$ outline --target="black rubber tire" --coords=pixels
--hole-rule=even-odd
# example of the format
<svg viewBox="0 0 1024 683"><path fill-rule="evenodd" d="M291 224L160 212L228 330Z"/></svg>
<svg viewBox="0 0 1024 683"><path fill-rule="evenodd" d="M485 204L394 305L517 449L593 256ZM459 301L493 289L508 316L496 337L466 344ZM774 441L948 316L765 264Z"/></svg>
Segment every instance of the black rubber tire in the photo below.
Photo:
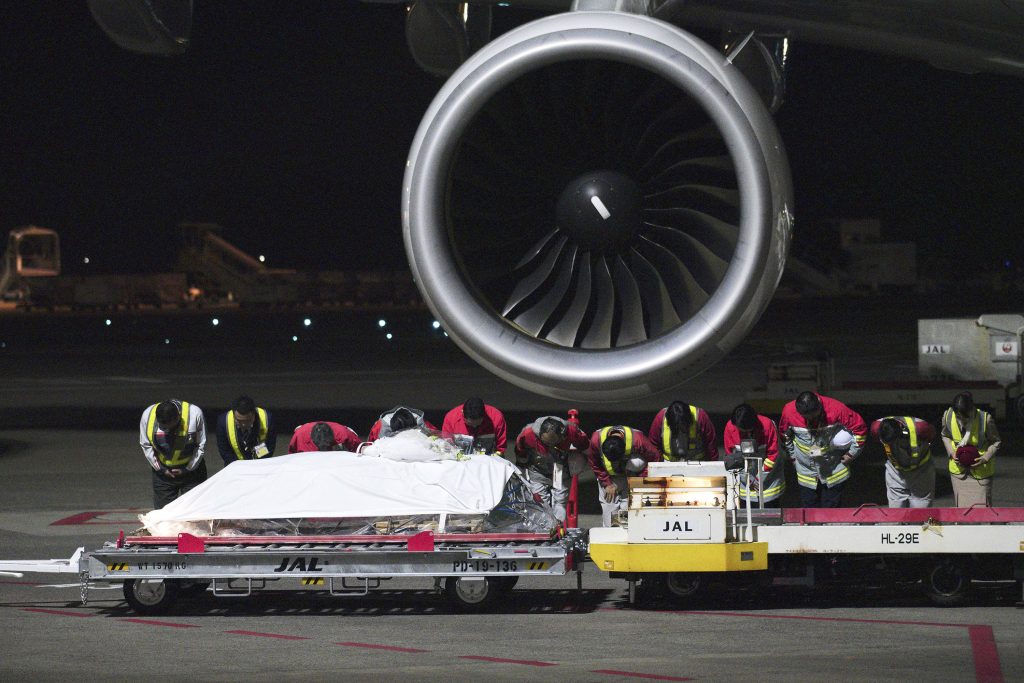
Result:
<svg viewBox="0 0 1024 683"><path fill-rule="evenodd" d="M703 574L691 572L666 573L662 578L665 595L673 600L682 601L692 600L701 594L705 588L707 583Z"/></svg>
<svg viewBox="0 0 1024 683"><path fill-rule="evenodd" d="M508 593L500 589L495 578L487 577L446 577L444 592L450 605L459 611L466 612L478 612L483 611L492 604L502 595Z"/></svg>
<svg viewBox="0 0 1024 683"><path fill-rule="evenodd" d="M957 606L965 604L969 599L971 591L971 574L969 565L964 559L948 558L935 558L928 561L922 579L923 589L927 597L935 604L941 606Z"/></svg>
<svg viewBox="0 0 1024 683"><path fill-rule="evenodd" d="M156 615L166 613L177 600L180 592L180 583L176 580L158 580L132 579L124 581L123 590L124 596L130 607L137 613L145 615Z"/></svg>

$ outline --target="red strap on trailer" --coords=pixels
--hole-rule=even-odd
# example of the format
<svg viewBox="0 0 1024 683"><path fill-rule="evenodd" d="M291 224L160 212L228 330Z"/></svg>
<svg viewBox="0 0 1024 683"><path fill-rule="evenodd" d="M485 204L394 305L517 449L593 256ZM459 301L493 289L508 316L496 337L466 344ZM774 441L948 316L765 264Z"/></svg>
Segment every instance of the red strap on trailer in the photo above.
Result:
<svg viewBox="0 0 1024 683"><path fill-rule="evenodd" d="M180 533L177 538L178 550L179 553L201 553L205 552L205 544L203 539L187 533Z"/></svg>
<svg viewBox="0 0 1024 683"><path fill-rule="evenodd" d="M434 531L426 530L411 536L408 541L407 550L411 552L430 552L434 551Z"/></svg>

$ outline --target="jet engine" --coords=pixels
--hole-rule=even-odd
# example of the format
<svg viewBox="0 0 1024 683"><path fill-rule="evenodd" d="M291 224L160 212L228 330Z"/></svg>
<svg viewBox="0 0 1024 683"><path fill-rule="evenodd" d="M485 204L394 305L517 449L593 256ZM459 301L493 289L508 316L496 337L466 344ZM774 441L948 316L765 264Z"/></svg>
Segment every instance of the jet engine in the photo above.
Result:
<svg viewBox="0 0 1024 683"><path fill-rule="evenodd" d="M431 310L451 337L467 354L497 375L531 391L569 400L608 401L641 397L688 380L722 358L750 331L773 295L784 267L790 238L792 194L788 164L777 128L755 90L721 53L677 27L649 17L615 12L586 11L553 15L522 26L488 43L457 69L433 101L415 136L404 177L402 210L405 247L417 283Z"/></svg>

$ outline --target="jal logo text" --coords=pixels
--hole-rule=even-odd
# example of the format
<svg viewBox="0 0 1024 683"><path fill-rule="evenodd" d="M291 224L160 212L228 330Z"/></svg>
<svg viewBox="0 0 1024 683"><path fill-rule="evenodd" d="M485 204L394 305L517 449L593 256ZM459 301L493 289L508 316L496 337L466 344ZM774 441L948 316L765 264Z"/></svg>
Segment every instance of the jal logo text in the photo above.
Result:
<svg viewBox="0 0 1024 683"><path fill-rule="evenodd" d="M688 520L682 523L678 521L671 522L666 520L664 530L662 531L667 532L683 531L688 532L693 531Z"/></svg>
<svg viewBox="0 0 1024 683"><path fill-rule="evenodd" d="M273 570L275 573L296 571L305 572L322 572L322 568L318 567L318 558L314 557L308 559L301 557L294 558L284 557L280 565Z"/></svg>

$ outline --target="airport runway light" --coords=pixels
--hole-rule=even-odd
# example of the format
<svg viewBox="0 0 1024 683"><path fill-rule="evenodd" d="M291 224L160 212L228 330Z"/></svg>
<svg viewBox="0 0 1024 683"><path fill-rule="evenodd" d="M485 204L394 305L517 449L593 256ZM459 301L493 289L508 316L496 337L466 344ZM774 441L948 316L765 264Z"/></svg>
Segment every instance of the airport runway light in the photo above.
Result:
<svg viewBox="0 0 1024 683"><path fill-rule="evenodd" d="M171 342L172 341L168 338L165 338L164 341L165 345L169 345Z"/></svg>
<svg viewBox="0 0 1024 683"><path fill-rule="evenodd" d="M86 256L85 258L84 256L83 263L85 264L89 264L90 262L90 258Z"/></svg>
<svg viewBox="0 0 1024 683"><path fill-rule="evenodd" d="M393 339L393 335L391 333L387 333L386 337L388 340L392 340Z"/></svg>
<svg viewBox="0 0 1024 683"><path fill-rule="evenodd" d="M262 263L264 263L266 259L265 260L265 256L261 254L261 255L258 256L258 260Z"/></svg>
<svg viewBox="0 0 1024 683"><path fill-rule="evenodd" d="M379 319L377 324L380 328L384 328L386 325L386 320L384 319Z"/></svg>
<svg viewBox="0 0 1024 683"><path fill-rule="evenodd" d="M439 321L435 320L434 320L432 324L433 329L437 330L441 326Z"/></svg>
<svg viewBox="0 0 1024 683"><path fill-rule="evenodd" d="M111 326L112 324L112 320L108 318L109 319L105 319L105 325L107 326Z"/></svg>
<svg viewBox="0 0 1024 683"><path fill-rule="evenodd" d="M211 322L212 322L212 325L216 327L217 326L219 325L219 319L217 318L213 318Z"/></svg>
<svg viewBox="0 0 1024 683"><path fill-rule="evenodd" d="M310 318L306 318L303 320L303 324L306 328L307 327L311 326L312 322Z"/></svg>
<svg viewBox="0 0 1024 683"><path fill-rule="evenodd" d="M298 340L298 336L294 335L292 337L292 341L295 342L299 341Z"/></svg>

